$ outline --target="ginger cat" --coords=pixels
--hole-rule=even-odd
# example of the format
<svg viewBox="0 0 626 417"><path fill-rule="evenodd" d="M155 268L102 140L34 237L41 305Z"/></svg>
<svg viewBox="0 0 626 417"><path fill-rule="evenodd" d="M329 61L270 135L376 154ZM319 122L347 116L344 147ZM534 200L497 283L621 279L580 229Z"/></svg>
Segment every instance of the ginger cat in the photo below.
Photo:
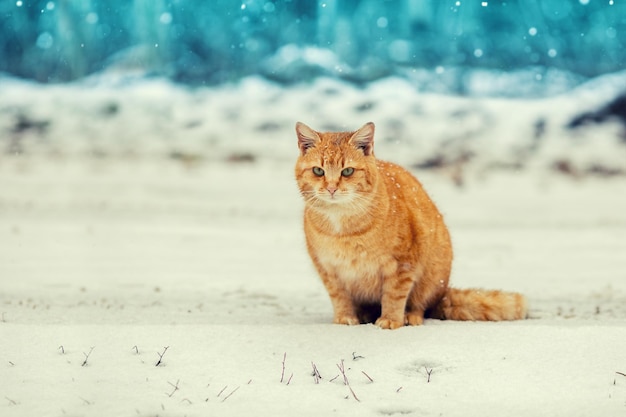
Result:
<svg viewBox="0 0 626 417"><path fill-rule="evenodd" d="M329 294L334 310L334 323L351 325L374 321L380 328L395 329L405 325L421 325L425 317L458 320L488 320L493 321L522 319L526 317L526 300L521 294L496 291L460 290L447 287L453 254L449 233L441 215L416 178L398 165L378 160L374 157L374 123L368 123L355 132L317 132L302 123L296 123L296 130L300 152L295 169L298 186L305 201L304 224L308 252Z"/></svg>

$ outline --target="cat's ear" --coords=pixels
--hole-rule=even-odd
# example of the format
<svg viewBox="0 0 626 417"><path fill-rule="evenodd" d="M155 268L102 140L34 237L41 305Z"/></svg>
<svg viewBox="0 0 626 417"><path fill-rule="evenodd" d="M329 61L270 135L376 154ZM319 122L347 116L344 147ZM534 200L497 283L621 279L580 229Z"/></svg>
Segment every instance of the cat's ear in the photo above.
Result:
<svg viewBox="0 0 626 417"><path fill-rule="evenodd" d="M374 135L375 128L374 123L368 122L362 127L354 133L350 139L350 143L352 143L357 149L361 149L366 157L373 153Z"/></svg>
<svg viewBox="0 0 626 417"><path fill-rule="evenodd" d="M298 139L298 145L300 149L302 155L305 155L307 151L311 148L315 147L320 140L319 134L312 129L303 123L297 121L296 126L296 131Z"/></svg>

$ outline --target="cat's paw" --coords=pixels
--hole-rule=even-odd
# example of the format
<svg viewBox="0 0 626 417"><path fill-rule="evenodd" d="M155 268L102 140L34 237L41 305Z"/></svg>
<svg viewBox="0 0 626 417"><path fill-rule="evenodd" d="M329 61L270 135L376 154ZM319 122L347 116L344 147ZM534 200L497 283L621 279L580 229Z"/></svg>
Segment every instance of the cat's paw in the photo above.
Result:
<svg viewBox="0 0 626 417"><path fill-rule="evenodd" d="M404 323L400 321L390 319L381 317L382 318L377 319L375 323L375 325L383 329L396 329L404 326Z"/></svg>
<svg viewBox="0 0 626 417"><path fill-rule="evenodd" d="M356 316L342 316L340 317L335 317L334 322L335 324L348 325L358 325L361 323L360 322Z"/></svg>
<svg viewBox="0 0 626 417"><path fill-rule="evenodd" d="M412 313L406 313L405 318L405 322L407 325L414 326L422 325L424 320L424 314L422 313L410 312Z"/></svg>

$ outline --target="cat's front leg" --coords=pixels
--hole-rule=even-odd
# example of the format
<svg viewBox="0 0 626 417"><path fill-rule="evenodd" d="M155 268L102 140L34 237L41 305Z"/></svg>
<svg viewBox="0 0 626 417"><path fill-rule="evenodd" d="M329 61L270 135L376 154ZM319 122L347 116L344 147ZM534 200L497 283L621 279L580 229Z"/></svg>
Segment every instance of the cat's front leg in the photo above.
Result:
<svg viewBox="0 0 626 417"><path fill-rule="evenodd" d="M360 324L360 322L356 316L344 315L340 315L342 316L335 315L335 318L333 322L336 324L347 325L356 325Z"/></svg>
<svg viewBox="0 0 626 417"><path fill-rule="evenodd" d="M348 291L341 283L337 276L328 273L320 269L320 275L330 297L334 312L334 318L333 322L337 324L348 325L358 325L360 322L357 316L354 303Z"/></svg>
<svg viewBox="0 0 626 417"><path fill-rule="evenodd" d="M358 325L360 322L356 314L353 302L347 291L338 289L332 292L329 289L329 293L334 311L334 323L345 325Z"/></svg>
<svg viewBox="0 0 626 417"><path fill-rule="evenodd" d="M402 274L386 278L383 283L383 292L381 302L381 317L376 321L376 325L384 329L396 329L405 326L405 310L408 297L414 283L410 275L406 274Z"/></svg>

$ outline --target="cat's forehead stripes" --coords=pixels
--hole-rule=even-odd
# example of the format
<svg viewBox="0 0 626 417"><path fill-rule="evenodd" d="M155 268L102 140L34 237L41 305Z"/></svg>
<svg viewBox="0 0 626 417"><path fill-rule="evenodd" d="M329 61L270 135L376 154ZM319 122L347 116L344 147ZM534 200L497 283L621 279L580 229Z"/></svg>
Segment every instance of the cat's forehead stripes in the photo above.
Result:
<svg viewBox="0 0 626 417"><path fill-rule="evenodd" d="M322 166L335 165L340 163L343 156L343 152L341 148L341 143L345 139L336 134L322 134L320 142L316 147L320 155L320 162Z"/></svg>
<svg viewBox="0 0 626 417"><path fill-rule="evenodd" d="M345 153L347 149L348 143L354 132L333 132L329 133L322 133L320 136L320 142L317 147L320 153L322 164L327 165L342 166L344 162Z"/></svg>
<svg viewBox="0 0 626 417"><path fill-rule="evenodd" d="M323 147L329 147L331 146L336 147L340 147L348 142L354 132L332 132L328 133L320 133L320 145Z"/></svg>

